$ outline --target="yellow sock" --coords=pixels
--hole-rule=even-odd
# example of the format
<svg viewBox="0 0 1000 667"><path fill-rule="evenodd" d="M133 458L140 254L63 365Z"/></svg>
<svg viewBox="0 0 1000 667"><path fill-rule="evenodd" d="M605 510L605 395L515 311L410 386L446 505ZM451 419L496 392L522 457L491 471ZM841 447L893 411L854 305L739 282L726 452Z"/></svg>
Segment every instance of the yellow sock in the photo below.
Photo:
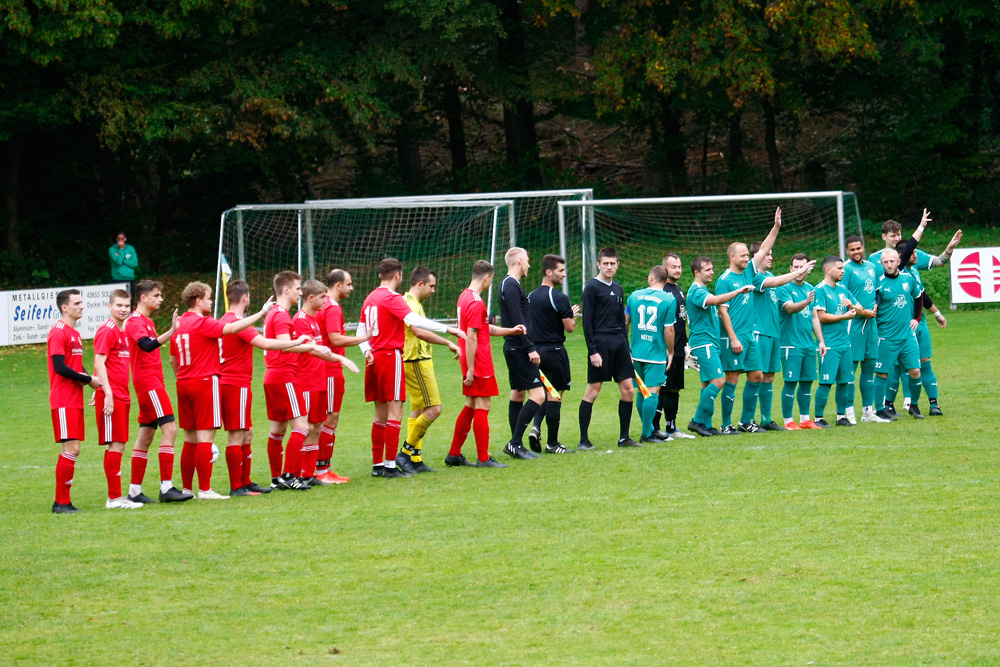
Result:
<svg viewBox="0 0 1000 667"><path fill-rule="evenodd" d="M422 414L412 420L413 424L408 430L407 441L407 445L415 449L417 453L411 456L412 460L416 463L421 461L420 452L422 443L422 439L432 422Z"/></svg>

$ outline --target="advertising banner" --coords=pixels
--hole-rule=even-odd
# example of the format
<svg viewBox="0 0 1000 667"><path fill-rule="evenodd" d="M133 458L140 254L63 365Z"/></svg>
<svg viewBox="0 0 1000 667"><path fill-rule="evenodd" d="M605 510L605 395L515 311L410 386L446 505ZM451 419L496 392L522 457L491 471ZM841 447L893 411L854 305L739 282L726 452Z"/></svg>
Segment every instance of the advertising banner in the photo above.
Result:
<svg viewBox="0 0 1000 667"><path fill-rule="evenodd" d="M48 332L60 315L56 305L56 295L66 287L0 292L0 346L45 343ZM93 339L97 329L109 316L108 306L111 292L116 289L127 289L126 283L75 287L81 291L84 304L83 316L76 326L83 339Z"/></svg>

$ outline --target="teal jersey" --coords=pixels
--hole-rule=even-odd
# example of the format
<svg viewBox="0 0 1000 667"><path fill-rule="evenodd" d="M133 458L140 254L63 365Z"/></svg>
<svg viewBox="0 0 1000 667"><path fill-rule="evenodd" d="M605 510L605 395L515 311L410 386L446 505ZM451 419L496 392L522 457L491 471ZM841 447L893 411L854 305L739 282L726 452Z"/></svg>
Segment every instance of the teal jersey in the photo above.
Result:
<svg viewBox="0 0 1000 667"><path fill-rule="evenodd" d="M755 315L753 301L753 293L747 293L738 295L722 307L727 307L733 330L737 336L748 336L753 332ZM755 286L754 280L757 272L752 259L742 273L735 273L727 269L716 282L715 288L716 294L723 294L728 293L746 285ZM729 335L720 327L720 336L726 337Z"/></svg>
<svg viewBox="0 0 1000 667"><path fill-rule="evenodd" d="M914 334L909 326L913 318L913 309L914 299L919 298L920 292L916 280L906 273L899 273L894 277L883 275L878 284L877 302L878 308L876 319L880 339L891 341L901 341Z"/></svg>
<svg viewBox="0 0 1000 667"><path fill-rule="evenodd" d="M915 264L907 267L902 273L912 276L916 283L918 292L917 293L918 297L923 294L924 288L921 275ZM923 310L921 316L922 323L926 324L927 321L926 316L926 310Z"/></svg>
<svg viewBox="0 0 1000 667"><path fill-rule="evenodd" d="M870 261L862 260L861 264L850 260L844 263L845 274L842 282L853 295L855 301L861 304L863 308L870 310L874 307L876 286L877 281L882 272Z"/></svg>
<svg viewBox="0 0 1000 667"><path fill-rule="evenodd" d="M832 315L842 315L849 309L841 302L845 298L853 302L850 291L840 282L834 288L823 282L816 287L815 294L814 309L827 312ZM850 331L852 319L847 319L836 322L820 324L826 346L832 349L851 349Z"/></svg>
<svg viewBox="0 0 1000 667"><path fill-rule="evenodd" d="M663 290L650 287L633 292L628 298L625 311L630 319L632 360L653 363L666 363L668 350L664 337L664 329L672 327L676 321L677 306L675 298Z"/></svg>
<svg viewBox="0 0 1000 667"><path fill-rule="evenodd" d="M770 287L764 287L763 283L766 278L773 277L772 272L762 272L755 275L755 289L753 293L754 311L754 323L753 332L777 339L780 335L780 321L778 288Z"/></svg>
<svg viewBox="0 0 1000 667"><path fill-rule="evenodd" d="M716 306L706 304L707 298L711 295L707 288L693 281L686 295L686 306L689 326L688 337L688 343L691 348L696 348L711 344L718 345L720 341L719 337L720 325Z"/></svg>
<svg viewBox="0 0 1000 667"><path fill-rule="evenodd" d="M797 303L805 300L814 287L805 282L801 286L791 282L777 289L781 320L780 331L780 346L785 347L792 347L797 349L814 350L816 346L813 331L813 309L815 302L809 304L802 310L796 313L788 313L783 307L788 303Z"/></svg>
<svg viewBox="0 0 1000 667"><path fill-rule="evenodd" d="M933 268L932 263L936 256L927 253L918 248L913 252L917 259L915 266L918 269L929 270ZM868 260L875 264L877 276L880 277L885 273L880 261L884 249L876 252L869 256Z"/></svg>

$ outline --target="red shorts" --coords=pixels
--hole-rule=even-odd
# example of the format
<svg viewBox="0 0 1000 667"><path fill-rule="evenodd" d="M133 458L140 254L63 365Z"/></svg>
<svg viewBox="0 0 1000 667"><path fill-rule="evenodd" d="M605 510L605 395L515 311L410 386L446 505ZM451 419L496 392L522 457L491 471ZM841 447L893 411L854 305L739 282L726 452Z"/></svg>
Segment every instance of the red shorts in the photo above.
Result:
<svg viewBox="0 0 1000 667"><path fill-rule="evenodd" d="M222 427L219 383L218 375L207 378L183 380L177 380L178 420L179 428L187 430L205 430L218 429Z"/></svg>
<svg viewBox="0 0 1000 667"><path fill-rule="evenodd" d="M341 374L327 377L327 413L339 413L341 409L345 387L345 380L341 371Z"/></svg>
<svg viewBox="0 0 1000 667"><path fill-rule="evenodd" d="M225 384L220 386L220 393L223 425L226 431L249 430L252 426L251 412L252 400L252 392L250 387L242 387Z"/></svg>
<svg viewBox="0 0 1000 667"><path fill-rule="evenodd" d="M266 406L268 419L272 421L285 422L306 415L304 398L292 382L278 384L264 384Z"/></svg>
<svg viewBox="0 0 1000 667"><path fill-rule="evenodd" d="M305 414L307 415L308 423L313 424L324 423L327 413L327 391L312 390L301 392L305 405Z"/></svg>
<svg viewBox="0 0 1000 667"><path fill-rule="evenodd" d="M55 441L58 443L70 440L76 440L83 441L85 433L84 428L84 412L82 408L58 408L51 411Z"/></svg>
<svg viewBox="0 0 1000 667"><path fill-rule="evenodd" d="M392 401L406 401L405 380L401 350L387 349L374 353L374 362L366 367L365 376L365 402L373 402L386 403Z"/></svg>
<svg viewBox="0 0 1000 667"><path fill-rule="evenodd" d="M142 392L136 392L139 406L138 421L139 426L155 426L160 424L162 419L169 416L173 416L174 411L169 397L164 387Z"/></svg>
<svg viewBox="0 0 1000 667"><path fill-rule="evenodd" d="M98 389L95 393L95 407L99 446L114 442L123 443L129 442L129 427L128 420L130 409L130 402L114 400L114 409L112 415L105 415L103 410L104 400L104 392Z"/></svg>
<svg viewBox="0 0 1000 667"><path fill-rule="evenodd" d="M498 387L495 376L485 378L473 376L473 381L471 386L466 386L463 381L462 387L464 396L475 397L490 397L499 395Z"/></svg>

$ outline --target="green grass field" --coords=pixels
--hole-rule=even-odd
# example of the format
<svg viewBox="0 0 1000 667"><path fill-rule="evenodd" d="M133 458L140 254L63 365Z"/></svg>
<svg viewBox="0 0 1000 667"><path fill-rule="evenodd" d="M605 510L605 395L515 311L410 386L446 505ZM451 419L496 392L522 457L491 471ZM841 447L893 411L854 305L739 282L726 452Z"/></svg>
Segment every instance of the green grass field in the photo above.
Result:
<svg viewBox="0 0 1000 667"><path fill-rule="evenodd" d="M59 665L406 664L996 664L1000 659L1000 563L997 558L998 456L995 429L1000 312L950 312L948 329L932 329L944 418L825 431L689 440L624 452L615 448L617 398L609 385L597 402L592 437L604 450L514 463L506 470L442 469L459 401L457 363L437 353L446 411L424 441L429 460L442 471L412 479L371 479L368 434L372 410L361 401L361 379L351 376L335 456L335 470L353 477L348 485L220 502L155 505L131 512L103 510L104 482L92 411L74 485L74 502L85 511L75 516L50 515L57 448L51 441L44 350L39 347L0 350L0 509L10 532L0 548L1 663ZM575 444L585 351L579 334L569 344L577 381L564 409L563 442ZM497 457L507 436L505 395L492 411L492 451ZM685 425L695 408L697 375L689 371L680 414ZM256 480L266 480L266 436L257 433ZM215 465L215 488L226 489L225 464ZM146 488L154 491L158 465L151 459ZM263 425L262 391L258 391L255 418Z"/></svg>

